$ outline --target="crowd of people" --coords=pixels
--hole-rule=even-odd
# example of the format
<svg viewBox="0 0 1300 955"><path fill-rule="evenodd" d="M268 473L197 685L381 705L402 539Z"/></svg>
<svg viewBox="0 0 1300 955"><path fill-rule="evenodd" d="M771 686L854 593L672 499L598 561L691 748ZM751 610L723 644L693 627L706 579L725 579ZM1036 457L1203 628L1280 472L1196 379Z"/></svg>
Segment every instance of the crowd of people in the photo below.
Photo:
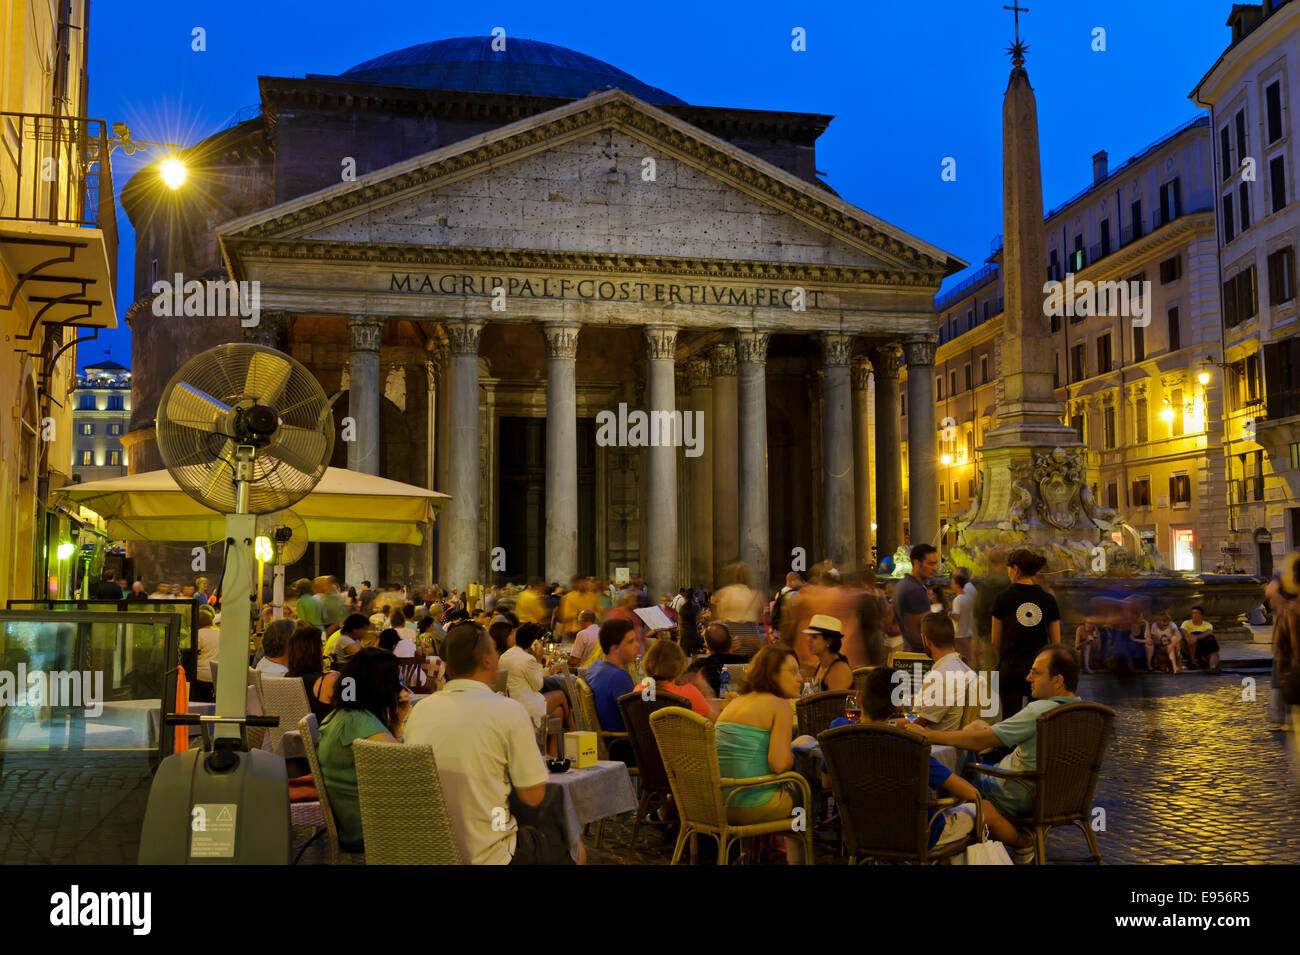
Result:
<svg viewBox="0 0 1300 955"><path fill-rule="evenodd" d="M1136 600L1118 600L1077 626L1072 647L1063 643L1060 606L1043 574L1046 559L1028 548L992 554L989 569L977 578L959 568L939 587L939 553L923 543L910 549L910 570L897 579L842 572L826 560L806 575L792 571L773 594L755 588L747 566L728 567L716 592L691 587L653 599L640 577L615 586L590 577L574 578L566 589L537 579L522 587L424 588L416 597L405 587L346 587L329 575L295 582L278 618L267 607L253 664L264 675L302 679L311 709L321 721L320 764L345 844L362 844L350 743L357 738L432 745L457 841L465 858L478 863L572 862L538 738L556 755L556 736L538 732L553 717L568 731L577 724L561 668L579 673L590 688L601 730L624 731L619 697L652 685L715 723L720 775L737 779L790 770L797 731L790 701L812 693L854 688L861 722L901 724L933 744L1000 759L1003 769L1033 771L1036 721L1046 709L1075 700L1080 674L1119 658L1143 660L1149 669L1218 668L1220 648L1202 606L1190 607L1180 625L1169 607L1151 614ZM975 784L932 759L931 788L964 801L935 820L930 845L940 846L971 833L975 792L985 798L985 819L994 837L1023 855L1031 839L1009 821L1028 812L1029 789L984 776ZM968 700L919 700L904 719L887 662L898 652L928 659L926 681L996 674L996 705L971 721ZM219 600L200 579L192 587L159 586L202 605L194 697L209 698L218 645ZM790 816L790 792L769 787L739 793L727 811L735 825ZM404 683L398 664L415 659L434 661L427 676ZM673 629L653 630L645 621L652 606L663 612ZM633 764L632 746L616 740L609 756ZM728 665L747 663L743 683L730 684ZM800 846L788 839L788 858L799 862ZM865 681L854 680L861 667L876 667ZM339 693L340 681L350 680L357 693Z"/></svg>

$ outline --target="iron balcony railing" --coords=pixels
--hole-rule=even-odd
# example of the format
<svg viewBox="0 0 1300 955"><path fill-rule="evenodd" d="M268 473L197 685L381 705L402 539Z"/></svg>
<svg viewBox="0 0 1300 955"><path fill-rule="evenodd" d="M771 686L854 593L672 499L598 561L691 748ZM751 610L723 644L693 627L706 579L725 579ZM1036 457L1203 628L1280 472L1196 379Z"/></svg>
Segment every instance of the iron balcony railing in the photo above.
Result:
<svg viewBox="0 0 1300 955"><path fill-rule="evenodd" d="M5 189L0 194L0 219L47 223L57 225L104 228L107 220L114 220L110 230L116 235L114 207L106 125L102 119L46 114L0 112L0 173Z"/></svg>

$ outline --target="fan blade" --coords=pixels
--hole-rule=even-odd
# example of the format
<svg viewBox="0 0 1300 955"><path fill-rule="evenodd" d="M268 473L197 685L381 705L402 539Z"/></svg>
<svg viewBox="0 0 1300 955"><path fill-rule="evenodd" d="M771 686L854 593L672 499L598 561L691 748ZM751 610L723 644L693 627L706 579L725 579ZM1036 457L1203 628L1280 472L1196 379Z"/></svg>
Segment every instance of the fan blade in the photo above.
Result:
<svg viewBox="0 0 1300 955"><path fill-rule="evenodd" d="M275 407L293 371L293 366L282 357L268 352L258 351L250 359L244 390L245 395L254 399L256 403Z"/></svg>
<svg viewBox="0 0 1300 955"><path fill-rule="evenodd" d="M177 384L170 392L165 413L166 419L173 423L207 432L213 432L222 418L231 412L231 407L223 402L188 384L182 382Z"/></svg>
<svg viewBox="0 0 1300 955"><path fill-rule="evenodd" d="M205 499L210 498L214 495L219 487L230 485L233 475L233 468L217 466L213 468L210 476L203 486L203 492ZM222 462L230 462L235 450L235 443L228 439L223 442L222 448L215 460ZM228 494L233 492L227 491Z"/></svg>
<svg viewBox="0 0 1300 955"><path fill-rule="evenodd" d="M322 459L329 443L327 436L315 430L299 427L287 426L282 424L275 434L270 445L265 449L264 453L308 475L314 474L327 463Z"/></svg>

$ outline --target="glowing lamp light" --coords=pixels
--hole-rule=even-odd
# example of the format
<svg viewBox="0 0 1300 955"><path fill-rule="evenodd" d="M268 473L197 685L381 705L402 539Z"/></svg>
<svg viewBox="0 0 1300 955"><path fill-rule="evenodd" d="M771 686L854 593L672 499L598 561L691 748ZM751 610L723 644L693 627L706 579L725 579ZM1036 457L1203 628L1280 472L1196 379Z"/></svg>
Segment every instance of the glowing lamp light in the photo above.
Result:
<svg viewBox="0 0 1300 955"><path fill-rule="evenodd" d="M161 161L159 165L159 172L166 185L173 190L177 190L185 181L187 174L187 169L184 163L175 156L171 156Z"/></svg>
<svg viewBox="0 0 1300 955"><path fill-rule="evenodd" d="M56 553L59 560L65 560L71 557L75 550L75 546L70 542L65 541L59 543L57 547Z"/></svg>
<svg viewBox="0 0 1300 955"><path fill-rule="evenodd" d="M1165 423L1170 423L1174 420L1175 414L1174 410L1171 406L1167 405L1160 411L1160 417Z"/></svg>
<svg viewBox="0 0 1300 955"><path fill-rule="evenodd" d="M945 453L941 456L941 460L944 465L950 465L953 459L950 454Z"/></svg>
<svg viewBox="0 0 1300 955"><path fill-rule="evenodd" d="M265 562L269 562L274 558L274 553L270 539L264 536L258 536L255 541L255 554L259 561Z"/></svg>
<svg viewBox="0 0 1300 955"><path fill-rule="evenodd" d="M1211 374L1207 371L1203 371L1198 374L1198 380L1201 385L1204 386L1208 385L1211 379Z"/></svg>

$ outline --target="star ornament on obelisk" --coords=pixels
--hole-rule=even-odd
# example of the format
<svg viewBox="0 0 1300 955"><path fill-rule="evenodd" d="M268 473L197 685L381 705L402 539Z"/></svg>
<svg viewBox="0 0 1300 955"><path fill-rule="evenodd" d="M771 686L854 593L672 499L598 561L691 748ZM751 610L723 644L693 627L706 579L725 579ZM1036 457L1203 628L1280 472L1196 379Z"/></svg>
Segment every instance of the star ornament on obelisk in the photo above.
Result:
<svg viewBox="0 0 1300 955"><path fill-rule="evenodd" d="M1013 3L1012 7L1004 5L1003 9L1013 11L1015 32L1015 42L1006 50L1012 59L1013 66L1022 66L1024 62L1024 55L1030 47L1021 41L1019 34L1018 12L1029 12L1028 8L1022 8Z"/></svg>

